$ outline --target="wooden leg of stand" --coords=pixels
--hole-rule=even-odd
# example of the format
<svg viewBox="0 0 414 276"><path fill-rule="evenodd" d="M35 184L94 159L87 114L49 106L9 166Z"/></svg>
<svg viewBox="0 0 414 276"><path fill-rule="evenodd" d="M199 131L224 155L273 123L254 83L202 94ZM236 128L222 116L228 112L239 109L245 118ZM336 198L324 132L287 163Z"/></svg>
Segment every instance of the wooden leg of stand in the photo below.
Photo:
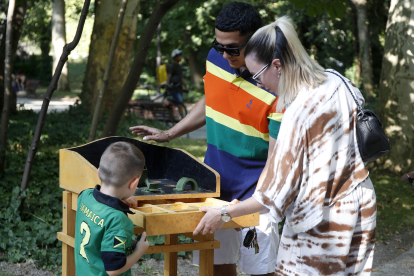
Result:
<svg viewBox="0 0 414 276"><path fill-rule="evenodd" d="M199 275L202 276L213 276L214 274L214 249L209 249L207 250L200 250L200 255L199 253L200 258L199 263ZM214 233L212 234L206 234L205 239L205 241L214 241Z"/></svg>
<svg viewBox="0 0 414 276"><path fill-rule="evenodd" d="M76 213L72 208L72 192L63 191L63 205L62 232L72 237L75 237L75 233ZM74 248L62 242L62 276L75 276L75 267L74 252Z"/></svg>
<svg viewBox="0 0 414 276"><path fill-rule="evenodd" d="M164 275L167 276L177 276L177 266L178 252L167 252L169 253L164 253ZM165 245L171 245L178 244L178 234L172 234L168 235L165 235Z"/></svg>

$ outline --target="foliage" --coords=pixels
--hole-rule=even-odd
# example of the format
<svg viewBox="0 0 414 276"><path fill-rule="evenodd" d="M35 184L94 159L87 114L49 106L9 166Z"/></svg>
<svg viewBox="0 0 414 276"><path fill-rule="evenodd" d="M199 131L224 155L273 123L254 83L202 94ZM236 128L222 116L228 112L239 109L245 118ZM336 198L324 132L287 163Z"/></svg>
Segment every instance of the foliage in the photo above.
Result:
<svg viewBox="0 0 414 276"><path fill-rule="evenodd" d="M400 177L396 177L382 174L374 174L370 176L373 182L377 198L377 239L382 240L386 239L393 234L407 227L413 229L414 227L414 189L408 185L407 181L403 182Z"/></svg>
<svg viewBox="0 0 414 276"><path fill-rule="evenodd" d="M326 11L327 13L332 19L337 18L341 18L344 16L346 0L289 0L294 4L295 8L300 9L300 10L305 9L307 16L314 17L318 15L322 15Z"/></svg>

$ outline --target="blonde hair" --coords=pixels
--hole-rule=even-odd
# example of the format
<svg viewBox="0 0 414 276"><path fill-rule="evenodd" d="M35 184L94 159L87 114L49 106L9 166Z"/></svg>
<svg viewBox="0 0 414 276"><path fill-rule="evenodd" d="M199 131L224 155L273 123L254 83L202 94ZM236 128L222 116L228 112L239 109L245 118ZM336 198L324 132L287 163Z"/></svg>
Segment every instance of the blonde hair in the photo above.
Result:
<svg viewBox="0 0 414 276"><path fill-rule="evenodd" d="M246 46L245 57L249 55L253 55L255 60L263 64L267 64L274 59L279 59L281 63L281 74L278 89L278 103L276 109L280 113L287 105L291 104L300 90L305 89L315 88L326 80L327 76L324 72L324 68L311 58L305 50L298 37L291 19L285 15L274 22L259 29L251 38Z"/></svg>

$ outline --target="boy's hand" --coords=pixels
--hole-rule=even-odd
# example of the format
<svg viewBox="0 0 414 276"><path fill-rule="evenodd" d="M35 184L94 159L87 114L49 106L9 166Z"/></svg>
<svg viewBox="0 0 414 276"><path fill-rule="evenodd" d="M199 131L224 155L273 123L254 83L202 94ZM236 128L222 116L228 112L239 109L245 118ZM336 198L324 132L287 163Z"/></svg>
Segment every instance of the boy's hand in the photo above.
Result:
<svg viewBox="0 0 414 276"><path fill-rule="evenodd" d="M131 208L136 208L138 207L138 203L136 198L134 197L136 196L132 196L123 201L125 203Z"/></svg>
<svg viewBox="0 0 414 276"><path fill-rule="evenodd" d="M138 242L134 250L134 252L139 251L141 255L142 254L148 249L149 245L149 243L146 237L146 232L143 232L141 236L141 238Z"/></svg>

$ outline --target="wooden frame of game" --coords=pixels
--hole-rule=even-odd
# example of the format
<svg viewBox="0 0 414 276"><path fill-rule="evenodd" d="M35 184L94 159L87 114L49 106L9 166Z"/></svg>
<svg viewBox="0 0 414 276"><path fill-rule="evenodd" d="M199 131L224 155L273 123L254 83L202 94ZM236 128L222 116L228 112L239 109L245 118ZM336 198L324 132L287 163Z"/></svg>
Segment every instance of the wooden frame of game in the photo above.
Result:
<svg viewBox="0 0 414 276"><path fill-rule="evenodd" d="M126 141L134 144L143 152L146 159L146 167L140 180L149 179L138 188L135 194L138 201L138 208L132 210L136 214L128 215L134 224L134 233L139 234L146 230L147 236L160 235L165 235L165 245L150 246L145 254L164 253L164 275L177 275L177 262L178 252L183 251L200 250L199 275L213 275L214 248L220 248L220 243L214 239L214 234L192 236L192 232L205 214L199 210L199 206L215 206L220 207L229 203L212 197L220 196L220 177L218 173L183 150L158 146L123 137L109 137L78 147L60 150L60 187L64 188L63 197L63 215L62 232L57 232L57 237L62 243L62 276L75 276L74 246L75 226L78 194L84 189L93 188L100 183L97 172L101 155L108 145L118 141ZM259 222L259 213L236 218L229 222L224 224L223 229L257 226ZM182 244L178 244L178 234L189 237L197 242Z"/></svg>

